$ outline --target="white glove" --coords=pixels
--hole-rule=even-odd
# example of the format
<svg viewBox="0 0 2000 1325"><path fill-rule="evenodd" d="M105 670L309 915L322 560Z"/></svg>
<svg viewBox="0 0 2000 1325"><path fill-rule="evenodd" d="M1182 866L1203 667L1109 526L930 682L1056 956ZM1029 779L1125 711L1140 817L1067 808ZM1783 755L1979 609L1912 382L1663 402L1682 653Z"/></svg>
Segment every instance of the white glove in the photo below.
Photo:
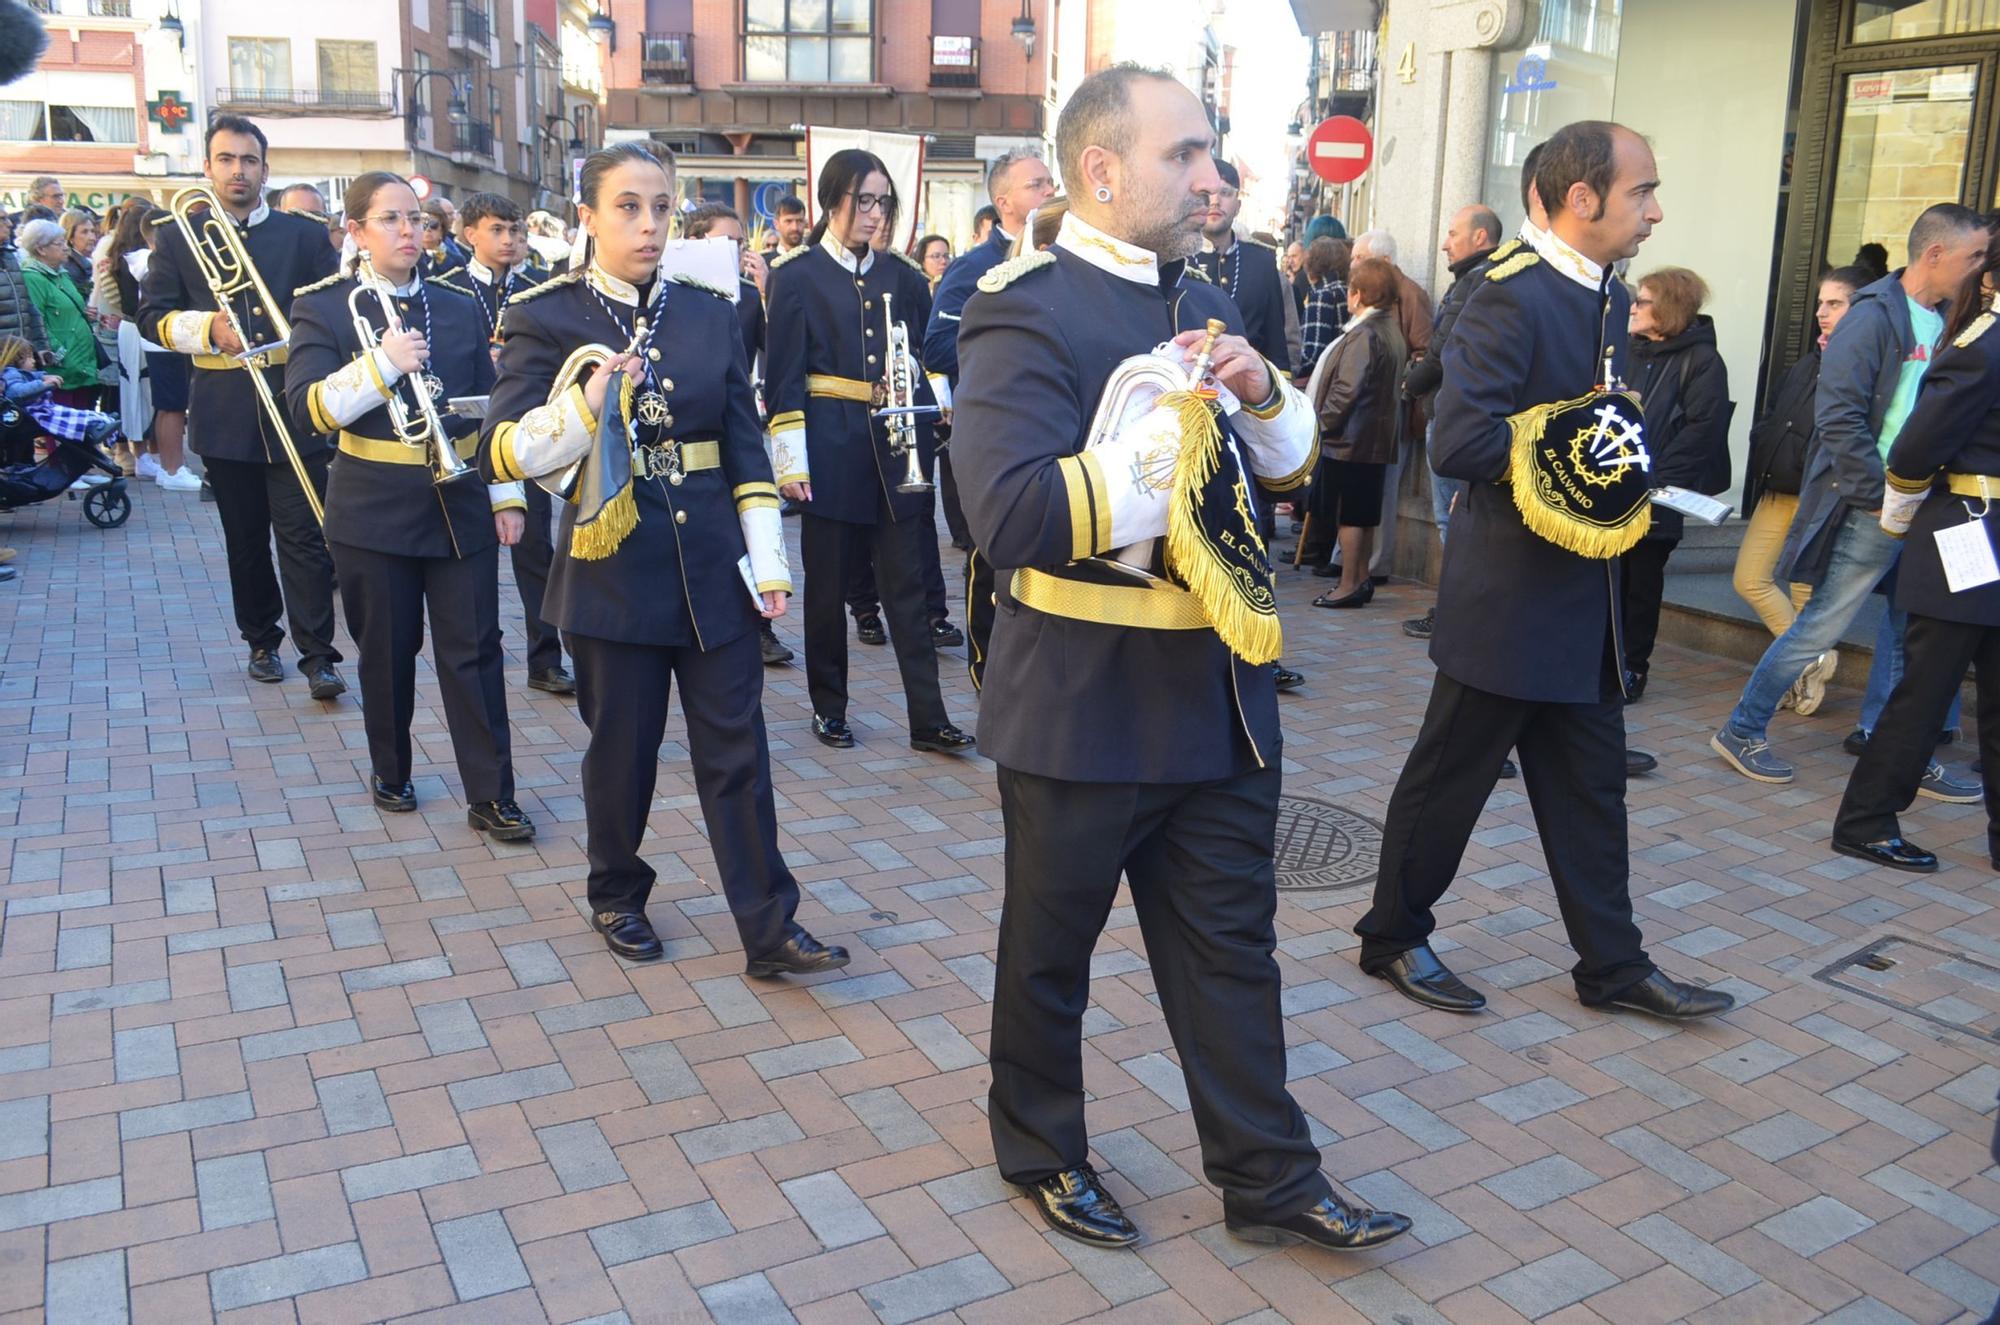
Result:
<svg viewBox="0 0 2000 1325"><path fill-rule="evenodd" d="M1906 536L1917 512L1929 495L1928 490L1910 493L1903 492L1892 486L1886 486L1879 523L1883 531L1892 537L1900 540Z"/></svg>

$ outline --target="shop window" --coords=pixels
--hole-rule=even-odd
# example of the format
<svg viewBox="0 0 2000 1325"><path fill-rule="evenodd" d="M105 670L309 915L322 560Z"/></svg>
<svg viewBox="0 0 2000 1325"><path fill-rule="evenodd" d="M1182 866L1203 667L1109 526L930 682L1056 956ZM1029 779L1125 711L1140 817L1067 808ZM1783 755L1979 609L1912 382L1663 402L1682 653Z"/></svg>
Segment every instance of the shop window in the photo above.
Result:
<svg viewBox="0 0 2000 1325"><path fill-rule="evenodd" d="M1910 228L1920 212L1937 203L1961 200L1975 102L1977 66L1967 64L1851 74L1846 79L1835 156L1835 188L1829 218L1826 251L1831 261L1846 262L1863 243L1881 243L1890 251L1892 267L1901 265Z"/></svg>
<svg viewBox="0 0 2000 1325"><path fill-rule="evenodd" d="M745 0L745 77L748 82L866 83L873 78L869 0Z"/></svg>
<svg viewBox="0 0 2000 1325"><path fill-rule="evenodd" d="M229 41L230 91L237 96L252 94L289 93L292 88L289 39L280 39L231 37Z"/></svg>
<svg viewBox="0 0 2000 1325"><path fill-rule="evenodd" d="M1855 0L1852 40L1857 43L1921 39L2000 31L2000 0Z"/></svg>

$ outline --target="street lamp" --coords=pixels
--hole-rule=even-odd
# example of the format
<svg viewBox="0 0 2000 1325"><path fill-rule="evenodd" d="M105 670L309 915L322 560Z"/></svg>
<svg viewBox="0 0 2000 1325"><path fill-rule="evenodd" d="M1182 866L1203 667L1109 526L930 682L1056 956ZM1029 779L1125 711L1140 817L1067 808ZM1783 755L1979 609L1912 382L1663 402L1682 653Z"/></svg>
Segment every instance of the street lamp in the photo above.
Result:
<svg viewBox="0 0 2000 1325"><path fill-rule="evenodd" d="M449 93L446 105L446 119L456 128L463 128L469 123L470 117L463 84L458 76L444 70L412 68L398 68L392 71L394 75L414 74L420 87L422 80L429 78L440 78L446 81Z"/></svg>
<svg viewBox="0 0 2000 1325"><path fill-rule="evenodd" d="M1032 57L1037 33L1036 25L1031 8L1032 0L1022 0L1022 13L1012 21L1010 32L1012 37L1021 43L1026 56Z"/></svg>
<svg viewBox="0 0 2000 1325"><path fill-rule="evenodd" d="M596 10L586 22L586 28L592 37L601 42L608 42L609 50L615 54L617 26L614 20L601 10Z"/></svg>

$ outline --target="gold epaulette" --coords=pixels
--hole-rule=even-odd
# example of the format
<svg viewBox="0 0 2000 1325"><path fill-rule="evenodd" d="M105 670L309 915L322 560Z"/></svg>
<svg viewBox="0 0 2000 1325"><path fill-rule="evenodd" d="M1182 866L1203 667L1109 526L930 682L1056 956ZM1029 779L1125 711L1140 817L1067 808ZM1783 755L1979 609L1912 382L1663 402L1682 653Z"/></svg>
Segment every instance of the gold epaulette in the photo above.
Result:
<svg viewBox="0 0 2000 1325"><path fill-rule="evenodd" d="M1276 256L1278 251L1274 246L1255 239L1241 239L1237 242L1262 249Z"/></svg>
<svg viewBox="0 0 2000 1325"><path fill-rule="evenodd" d="M1533 252L1520 252L1488 269L1486 275L1488 280L1498 282L1506 280L1540 261L1539 255Z"/></svg>
<svg viewBox="0 0 2000 1325"><path fill-rule="evenodd" d="M1205 269L1190 259L1183 268L1183 275L1205 283L1213 284L1213 278L1209 276Z"/></svg>
<svg viewBox="0 0 2000 1325"><path fill-rule="evenodd" d="M700 278L687 273L676 273L669 278L673 283L704 292L726 301L731 299L730 293Z"/></svg>
<svg viewBox="0 0 2000 1325"><path fill-rule="evenodd" d="M1489 267L1504 262L1510 258L1523 247L1523 241L1517 237L1508 240L1498 246L1489 253L1487 260Z"/></svg>
<svg viewBox="0 0 2000 1325"><path fill-rule="evenodd" d="M466 270L463 264L459 264L434 274L426 279L443 281L460 274Z"/></svg>
<svg viewBox="0 0 2000 1325"><path fill-rule="evenodd" d="M539 297L554 290L575 283L581 278L582 269L572 269L571 271L551 276L540 284L514 292L507 300L508 307Z"/></svg>
<svg viewBox="0 0 2000 1325"><path fill-rule="evenodd" d="M1010 258L991 269L978 281L978 290L993 293L999 292L1021 277L1029 273L1056 264L1055 253L1045 250Z"/></svg>
<svg viewBox="0 0 2000 1325"><path fill-rule="evenodd" d="M1964 348L1969 346L1992 327L1996 321L1996 314L1989 310L1972 321L1953 341L1955 347Z"/></svg>
<svg viewBox="0 0 2000 1325"><path fill-rule="evenodd" d="M768 265L770 269L775 269L792 261L810 250L813 246L809 244L803 244L798 247L771 260Z"/></svg>
<svg viewBox="0 0 2000 1325"><path fill-rule="evenodd" d="M454 283L445 276L431 276L426 279L432 284L461 295L468 297L477 297L471 289Z"/></svg>
<svg viewBox="0 0 2000 1325"><path fill-rule="evenodd" d="M924 269L922 262L913 256L899 250L892 250L895 256L900 259L928 281L928 276Z"/></svg>
<svg viewBox="0 0 2000 1325"><path fill-rule="evenodd" d="M293 297L296 298L328 288L348 278L349 274L342 271L336 271L335 273L318 281L296 288L293 292Z"/></svg>

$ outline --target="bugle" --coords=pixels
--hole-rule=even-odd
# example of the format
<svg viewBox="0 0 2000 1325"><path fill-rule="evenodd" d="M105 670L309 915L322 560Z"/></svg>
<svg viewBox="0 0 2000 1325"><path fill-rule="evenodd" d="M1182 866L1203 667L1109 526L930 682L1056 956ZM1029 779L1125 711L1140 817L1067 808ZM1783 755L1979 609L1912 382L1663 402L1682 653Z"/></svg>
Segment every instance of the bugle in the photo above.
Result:
<svg viewBox="0 0 2000 1325"><path fill-rule="evenodd" d="M273 395L263 372L272 365L272 356L286 348L292 331L283 309L264 282L240 234L223 217L220 201L208 186L194 185L176 192L168 207L169 215L187 243L222 317L243 347L233 356L247 370L259 403L320 527L324 525L323 503L293 439L281 404ZM248 294L274 330L277 339L255 344L233 301Z"/></svg>
<svg viewBox="0 0 2000 1325"><path fill-rule="evenodd" d="M397 440L409 446L424 448L434 484L443 484L475 472L458 456L430 393L422 372L405 375L417 408L415 416L404 402L400 382L390 393L386 406ZM376 271L365 252L357 255L355 270L356 286L347 299L351 317L364 354L379 348L379 336L364 309L364 298L372 296L378 303L387 333L397 333L405 329L395 309L393 290Z"/></svg>
<svg viewBox="0 0 2000 1325"><path fill-rule="evenodd" d="M907 327L897 321L892 310L892 296L886 293L882 297L885 321L885 399L882 407L873 411L874 417L884 420L890 452L905 461L905 475L897 485L898 492L922 493L931 491L934 485L924 476L916 418L942 413L937 405L920 405L914 400L919 368L910 349Z"/></svg>

